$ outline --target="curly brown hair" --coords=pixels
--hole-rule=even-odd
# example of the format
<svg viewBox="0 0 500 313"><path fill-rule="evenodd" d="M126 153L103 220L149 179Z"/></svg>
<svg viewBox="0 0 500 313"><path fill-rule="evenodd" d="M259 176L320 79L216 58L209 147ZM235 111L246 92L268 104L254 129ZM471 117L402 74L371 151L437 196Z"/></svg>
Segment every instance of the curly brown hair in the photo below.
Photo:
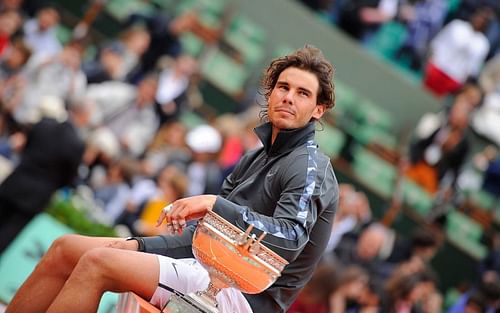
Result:
<svg viewBox="0 0 500 313"><path fill-rule="evenodd" d="M288 55L274 59L266 70L261 85L266 102L269 98L276 84L281 73L289 67L293 67L313 73L317 77L319 84L319 88L317 98L317 104L321 104L325 105L327 109L333 108L335 104L335 98L333 78L334 74L334 70L332 65L324 56L320 49L310 45L305 45L303 48L299 49ZM267 112L263 111L260 115L266 116ZM267 104L263 107L267 110Z"/></svg>

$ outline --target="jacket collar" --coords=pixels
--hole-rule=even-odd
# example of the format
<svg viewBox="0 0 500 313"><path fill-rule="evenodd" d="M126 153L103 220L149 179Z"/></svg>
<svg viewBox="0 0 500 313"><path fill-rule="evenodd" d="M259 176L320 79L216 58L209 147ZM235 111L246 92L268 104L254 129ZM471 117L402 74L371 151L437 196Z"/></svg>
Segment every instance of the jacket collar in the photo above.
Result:
<svg viewBox="0 0 500 313"><path fill-rule="evenodd" d="M305 126L300 128L280 131L277 136L275 142L271 146L272 131L272 127L271 123L267 122L255 128L254 131L261 141L263 143L264 149L268 155L279 154L287 151L301 145L310 140L314 140L315 128L315 122L310 122Z"/></svg>

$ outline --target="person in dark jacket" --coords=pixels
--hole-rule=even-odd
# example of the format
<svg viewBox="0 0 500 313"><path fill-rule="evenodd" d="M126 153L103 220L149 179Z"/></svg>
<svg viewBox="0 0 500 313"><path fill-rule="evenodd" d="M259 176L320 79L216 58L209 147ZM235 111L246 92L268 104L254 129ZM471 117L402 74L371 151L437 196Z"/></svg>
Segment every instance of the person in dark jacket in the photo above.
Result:
<svg viewBox="0 0 500 313"><path fill-rule="evenodd" d="M88 104L81 102L75 103L70 106L70 119L62 123L53 118L43 118L32 127L27 134L26 145L22 153L20 162L14 170L0 186L0 253L4 250L27 223L47 206L53 193L61 187L71 185L77 174L77 170L82 158L85 146L83 141L79 136L77 128L82 127L87 124L90 116Z"/></svg>
<svg viewBox="0 0 500 313"><path fill-rule="evenodd" d="M195 226L186 223L200 218L211 210L243 230L253 224L256 237L266 231L263 243L289 262L275 283L263 292L256 294L245 294L233 288L223 289L217 296L220 312L285 312L310 278L327 244L338 203L338 186L329 158L319 151L314 139L316 121L334 105L333 68L318 49L307 46L289 55L274 60L269 67L263 81L263 89L267 104L261 113L267 121L255 130L263 146L244 155L231 174L226 178L218 195L202 195L181 199L172 203L171 209L162 211L158 223L167 220L171 228L180 234L151 237L135 237L128 240L108 238L92 238L75 235L66 235L56 240L37 267L14 297L6 312L94 312L104 291L132 291L159 307L168 302L171 293L160 286L165 285L184 293L202 290L209 284L208 272L193 258L191 243Z"/></svg>

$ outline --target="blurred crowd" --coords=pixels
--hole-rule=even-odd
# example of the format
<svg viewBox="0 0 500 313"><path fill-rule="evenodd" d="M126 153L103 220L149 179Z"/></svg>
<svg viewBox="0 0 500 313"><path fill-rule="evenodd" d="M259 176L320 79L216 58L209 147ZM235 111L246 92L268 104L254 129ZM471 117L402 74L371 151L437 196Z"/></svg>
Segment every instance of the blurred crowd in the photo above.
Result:
<svg viewBox="0 0 500 313"><path fill-rule="evenodd" d="M500 2L493 0L474 1L470 0L451 1L443 0L301 0L304 4L319 12L336 27L360 42L361 46L369 50L375 45L384 43L375 39L384 31L384 26L397 24L404 28L404 35L398 44L392 58L410 60L409 65L411 69L421 74L423 88L431 92L442 104L441 112L429 112L422 116L412 135L407 154L399 164L404 174L416 182L432 195L444 198L445 202L451 199L453 190L484 190L496 198L500 195L498 188L499 178L497 152L500 142ZM471 132L491 144L483 151L472 151Z"/></svg>
<svg viewBox="0 0 500 313"><path fill-rule="evenodd" d="M442 245L444 239L442 233L431 227L416 228L409 236L403 236L372 216L369 202L365 194L350 184L340 184L340 202L328 247L312 279L304 288L288 312L292 313L323 312L382 312L386 313L419 312L443 312L445 296L439 289L439 275L433 269L431 261ZM500 237L497 233L491 252L477 267L476 280L463 288L462 295L448 305L446 312L453 313L463 312L472 313L497 312L500 307L500 253Z"/></svg>
<svg viewBox="0 0 500 313"><path fill-rule="evenodd" d="M174 17L160 11L149 14L131 14L123 23L122 32L113 38L98 43L96 55L88 56L91 40L76 31L65 43L59 37L58 30L62 11L56 6L35 1L1 0L0 5L0 179L0 212L1 252L26 224L49 204L54 193L60 189L77 190L93 209L93 218L108 225L121 225L126 234L150 235L163 231L152 226L160 210L167 204L182 197L206 193L217 194L223 178L229 172L244 152L257 146L258 141L252 130L258 123L259 109L258 105L238 114L199 116L192 111L203 104L197 85L198 61L182 51L178 35L197 26L197 17L191 11ZM74 29L81 29L83 21Z"/></svg>
<svg viewBox="0 0 500 313"><path fill-rule="evenodd" d="M402 26L401 39L393 39L395 51L391 57L396 61L406 63L411 70L422 73L423 86L437 96L441 97L457 91L467 82L477 82L481 71L486 61L494 58L500 51L500 2L493 0L463 0L457 1L437 0L302 0L306 5L319 12L330 22L369 49L387 26ZM486 92L494 91L482 85ZM393 33L393 37L398 37L400 33ZM490 67L496 62L491 61Z"/></svg>
<svg viewBox="0 0 500 313"><path fill-rule="evenodd" d="M0 0L0 182L0 253L31 219L48 205L54 193L62 188L74 190L84 196L93 209L93 218L121 230L120 235L155 235L165 230L154 226L160 211L167 204L182 197L206 193L217 193L223 178L228 174L244 152L260 145L252 130L259 122L259 105L255 105L242 112L220 115L189 115L204 105L198 87L199 61L183 52L178 36L201 26L191 11L173 17L161 11L127 16L119 36L98 43L96 54L89 54L89 42L78 36L64 43L57 35L62 12L58 7L27 0ZM408 36L397 55L411 58L414 70L424 70L424 85L443 100L442 111L424 115L414 131L408 154L401 166L403 173L443 202L462 201L456 191L464 187L484 190L500 197L500 156L494 144L472 158L477 177L464 170L471 145L468 135L470 128L500 145L500 31L497 1L464 1L452 10L446 0L304 1L315 9L324 11L332 23L367 45L385 23L396 20L406 26ZM340 203L327 251L312 280L307 284L289 312L441 312L444 296L439 290L438 276L429 263L443 243L443 234L431 227L418 229L409 236L401 236L386 223L375 219L368 199L364 192L349 184L340 186ZM494 234L488 255L479 265L477 279L450 308L449 312L493 312L500 309L500 239ZM437 221L444 211L431 217Z"/></svg>
<svg viewBox="0 0 500 313"><path fill-rule="evenodd" d="M427 217L429 229L420 229L404 240L389 227L390 219L379 222L372 220L366 196L348 185L342 185L340 206L325 260L290 312L442 312L444 298L437 288L439 281L429 262L443 242L442 231L449 211L471 205L467 198L471 193L484 192L494 199L493 214L497 211L500 186L500 158L498 153L500 128L498 121L500 114L500 1L394 0L301 0L305 5L320 13L321 17L356 40L367 50L373 50L382 41L376 41L388 27L401 26L404 30L403 35L390 58L396 63L406 63L409 69L421 77L422 86L442 102L442 110L424 114L413 131L407 149L397 165L399 173L415 182L431 196L433 203ZM500 305L499 233L491 225L491 217L480 221L489 233L488 253L477 268L477 280L462 290L463 294L458 300L447 304L447 312L498 312ZM473 151L474 141L471 131L483 138L490 144L480 151Z"/></svg>

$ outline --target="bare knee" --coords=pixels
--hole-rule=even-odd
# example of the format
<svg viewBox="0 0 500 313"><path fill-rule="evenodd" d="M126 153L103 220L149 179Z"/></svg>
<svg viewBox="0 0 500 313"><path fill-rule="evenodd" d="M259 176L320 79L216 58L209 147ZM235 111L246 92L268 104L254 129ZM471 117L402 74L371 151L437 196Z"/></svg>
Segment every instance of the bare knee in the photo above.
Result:
<svg viewBox="0 0 500 313"><path fill-rule="evenodd" d="M102 287L107 289L112 288L113 274L114 270L112 249L106 248L95 248L86 252L79 260L73 272L74 279L90 282L94 285L99 285Z"/></svg>
<svg viewBox="0 0 500 313"><path fill-rule="evenodd" d="M66 275L66 276L70 274L76 263L79 257L72 248L76 244L77 238L82 236L72 234L68 234L62 236L58 238L53 242L44 256L40 262L38 266L44 270L53 273L58 273Z"/></svg>

